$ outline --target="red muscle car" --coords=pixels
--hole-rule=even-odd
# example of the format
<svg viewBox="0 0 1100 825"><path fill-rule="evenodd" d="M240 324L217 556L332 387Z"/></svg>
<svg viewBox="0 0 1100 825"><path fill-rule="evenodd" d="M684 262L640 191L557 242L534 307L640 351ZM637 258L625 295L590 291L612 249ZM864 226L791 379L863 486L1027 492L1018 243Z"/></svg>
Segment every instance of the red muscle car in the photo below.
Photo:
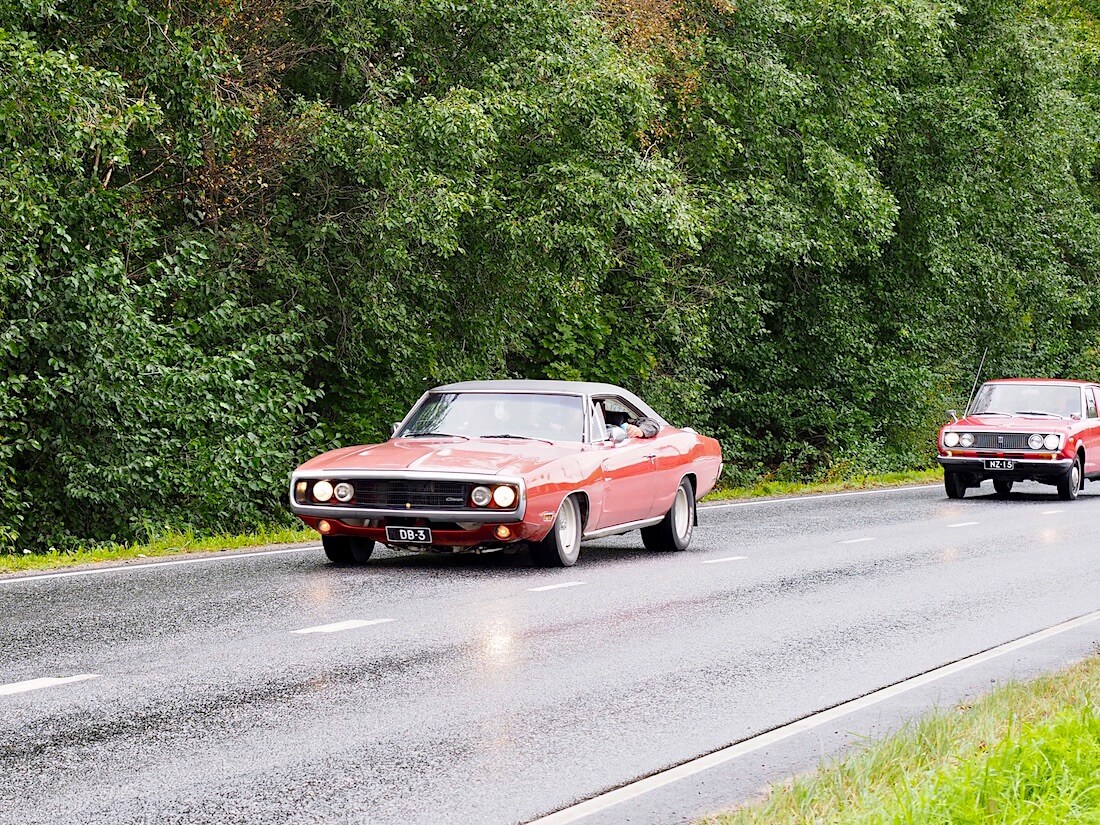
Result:
<svg viewBox="0 0 1100 825"><path fill-rule="evenodd" d="M384 444L340 448L313 458L293 471L289 499L293 512L321 534L325 552L333 562L349 564L366 562L377 543L408 550L487 552L527 543L540 564L570 566L576 562L582 541L639 529L647 549L684 550L697 522L696 501L713 488L723 466L718 442L689 429L673 427L635 395L615 385L583 382L506 380L465 382L438 387L424 394ZM660 427L654 438L625 437L617 424L648 417Z"/></svg>
<svg viewBox="0 0 1100 825"><path fill-rule="evenodd" d="M1031 480L1056 486L1060 499L1075 500L1086 479L1100 479L1100 385L1078 381L1043 379L1002 379L983 383L963 417L942 427L939 433L938 460L943 467L946 493L951 498L962 498L968 488L979 486L984 479L991 479L998 496L1007 496L1016 480Z"/></svg>

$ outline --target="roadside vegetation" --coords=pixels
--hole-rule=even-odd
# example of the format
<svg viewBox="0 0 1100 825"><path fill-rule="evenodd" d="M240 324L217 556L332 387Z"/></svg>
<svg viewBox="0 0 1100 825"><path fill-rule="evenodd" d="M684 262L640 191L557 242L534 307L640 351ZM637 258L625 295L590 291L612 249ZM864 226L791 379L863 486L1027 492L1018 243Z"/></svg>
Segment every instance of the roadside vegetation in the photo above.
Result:
<svg viewBox="0 0 1100 825"><path fill-rule="evenodd" d="M719 437L730 486L815 481L930 467L935 426L963 404L984 354L986 375L1100 377L1100 3L1096 0L484 0L0 0L0 553L147 543L162 533L213 535L291 524L282 505L289 470L328 446L379 440L426 387L457 379L511 377L608 380L636 390L667 418Z"/></svg>
<svg viewBox="0 0 1100 825"><path fill-rule="evenodd" d="M1001 687L976 702L940 712L883 741L869 745L844 760L824 765L815 775L801 776L771 789L763 801L705 820L708 825L742 825L788 823L942 824L957 823L1030 823L1048 825L1100 823L1100 655L1093 656L1061 673Z"/></svg>

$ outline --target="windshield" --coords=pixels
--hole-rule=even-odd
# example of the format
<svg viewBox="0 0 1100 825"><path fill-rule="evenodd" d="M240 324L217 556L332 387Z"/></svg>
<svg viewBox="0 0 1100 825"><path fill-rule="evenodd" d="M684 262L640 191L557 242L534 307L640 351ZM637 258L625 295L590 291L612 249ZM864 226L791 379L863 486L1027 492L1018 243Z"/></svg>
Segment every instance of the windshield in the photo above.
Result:
<svg viewBox="0 0 1100 825"><path fill-rule="evenodd" d="M583 441L582 397L578 396L529 393L469 393L431 393L396 436L406 438L431 435L451 435L469 438L484 437L510 437L575 442Z"/></svg>
<svg viewBox="0 0 1100 825"><path fill-rule="evenodd" d="M980 388L970 409L970 414L1032 414L1057 416L1065 418L1073 416L1080 417L1082 412L1081 393L1079 387L1050 384L1008 383L987 383Z"/></svg>

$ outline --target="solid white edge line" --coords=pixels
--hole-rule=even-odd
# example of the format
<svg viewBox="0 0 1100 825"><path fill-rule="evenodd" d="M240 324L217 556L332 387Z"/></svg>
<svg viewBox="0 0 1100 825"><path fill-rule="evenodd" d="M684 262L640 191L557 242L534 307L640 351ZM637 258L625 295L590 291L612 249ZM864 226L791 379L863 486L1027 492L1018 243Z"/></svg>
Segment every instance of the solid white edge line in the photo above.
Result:
<svg viewBox="0 0 1100 825"><path fill-rule="evenodd" d="M386 623L394 621L393 619L383 618L384 619L360 620L348 620L341 622L293 630L289 631L294 634L327 633L331 633L354 629Z"/></svg>
<svg viewBox="0 0 1100 825"><path fill-rule="evenodd" d="M120 564L116 566L45 574L21 575L8 578L0 578L0 585L13 583L92 575L105 573L126 572L143 569L234 559L292 553L320 549L321 545L311 545L303 547L243 553L230 553L193 558L131 564Z"/></svg>
<svg viewBox="0 0 1100 825"><path fill-rule="evenodd" d="M723 558L701 561L701 564L715 564L747 559L747 556L732 556Z"/></svg>
<svg viewBox="0 0 1100 825"><path fill-rule="evenodd" d="M527 588L528 592L540 592L564 588L587 585L587 582L577 581L569 582L531 588Z"/></svg>
<svg viewBox="0 0 1100 825"><path fill-rule="evenodd" d="M962 670L1100 619L1100 611L1096 611L932 670L865 695L727 747L534 820L529 821L527 825L565 825L677 781L696 774L873 705Z"/></svg>
<svg viewBox="0 0 1100 825"><path fill-rule="evenodd" d="M10 695L93 679L100 678L101 674L81 674L68 677L45 677L8 684L0 685L0 696Z"/></svg>
<svg viewBox="0 0 1100 825"><path fill-rule="evenodd" d="M936 484L897 487L836 493L798 495L782 498L757 499L727 503L701 504L698 509L702 510L759 505L806 502L830 498L901 492L936 488L942 485Z"/></svg>

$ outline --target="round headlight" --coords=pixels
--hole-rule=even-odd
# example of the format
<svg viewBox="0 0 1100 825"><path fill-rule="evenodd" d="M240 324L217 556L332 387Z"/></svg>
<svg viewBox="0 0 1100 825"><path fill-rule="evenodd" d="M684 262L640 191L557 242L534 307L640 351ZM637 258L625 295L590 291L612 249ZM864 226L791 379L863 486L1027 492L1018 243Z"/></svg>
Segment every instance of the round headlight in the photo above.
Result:
<svg viewBox="0 0 1100 825"><path fill-rule="evenodd" d="M1035 450L1042 448L1044 439L1042 435L1038 434L1033 434L1029 436L1027 443L1030 449Z"/></svg>
<svg viewBox="0 0 1100 825"><path fill-rule="evenodd" d="M946 431L943 436L943 442L945 447L955 447L959 442L959 434L954 431Z"/></svg>
<svg viewBox="0 0 1100 825"><path fill-rule="evenodd" d="M1061 442L1061 437L1057 434L1047 434L1043 440L1043 443L1046 449L1052 451L1058 449Z"/></svg>
<svg viewBox="0 0 1100 825"><path fill-rule="evenodd" d="M488 487L482 486L478 486L473 489L471 493L471 499L476 506L483 507L488 505L492 497L492 493Z"/></svg>
<svg viewBox="0 0 1100 825"><path fill-rule="evenodd" d="M334 486L334 495L337 500L344 503L350 502L354 496L354 486L348 482L340 482Z"/></svg>
<svg viewBox="0 0 1100 825"><path fill-rule="evenodd" d="M974 443L974 435L971 433L962 433L959 442L962 447L966 448L971 447Z"/></svg>
<svg viewBox="0 0 1100 825"><path fill-rule="evenodd" d="M493 501L498 507L507 508L511 506L516 501L516 494L514 489L509 486L497 486L493 492Z"/></svg>
<svg viewBox="0 0 1100 825"><path fill-rule="evenodd" d="M324 502L330 500L333 495L333 485L328 481L322 480L314 483L313 490L313 496L315 500Z"/></svg>

